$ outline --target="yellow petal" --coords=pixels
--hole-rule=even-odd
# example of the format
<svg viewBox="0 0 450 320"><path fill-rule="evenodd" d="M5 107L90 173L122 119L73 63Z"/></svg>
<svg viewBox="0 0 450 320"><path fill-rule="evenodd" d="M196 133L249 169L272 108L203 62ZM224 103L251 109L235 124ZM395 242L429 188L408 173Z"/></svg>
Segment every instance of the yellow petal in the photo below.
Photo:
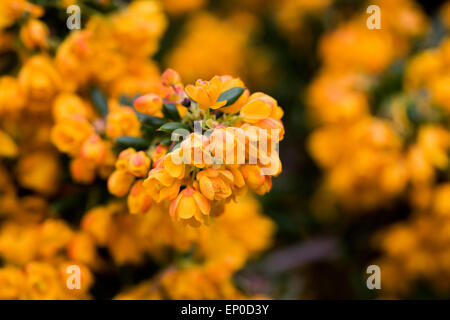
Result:
<svg viewBox="0 0 450 320"><path fill-rule="evenodd" d="M178 204L178 208L176 209L179 214L179 217L183 219L189 219L194 215L196 210L198 210L196 203L196 201L191 197L183 197Z"/></svg>
<svg viewBox="0 0 450 320"><path fill-rule="evenodd" d="M272 110L271 106L264 102L260 100L253 100L244 106L241 110L241 115L245 121L250 123L254 123L266 118L270 115Z"/></svg>

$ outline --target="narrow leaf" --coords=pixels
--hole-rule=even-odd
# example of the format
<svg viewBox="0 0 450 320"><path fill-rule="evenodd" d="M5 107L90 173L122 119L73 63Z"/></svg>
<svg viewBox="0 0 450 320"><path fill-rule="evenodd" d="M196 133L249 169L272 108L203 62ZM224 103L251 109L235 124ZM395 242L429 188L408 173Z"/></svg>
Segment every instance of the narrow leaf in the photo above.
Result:
<svg viewBox="0 0 450 320"><path fill-rule="evenodd" d="M91 98L94 103L95 106L102 115L102 116L106 116L108 113L108 105L107 100L103 93L97 88L93 88L90 93L91 93Z"/></svg>
<svg viewBox="0 0 450 320"><path fill-rule="evenodd" d="M172 103L166 103L164 104L163 105L163 113L166 118L176 121L180 121L181 119L181 118L178 112L176 105Z"/></svg>
<svg viewBox="0 0 450 320"><path fill-rule="evenodd" d="M121 136L116 139L116 143L117 143L125 147L131 147L140 150L145 149L149 147L149 143L146 139L138 137L126 136Z"/></svg>
<svg viewBox="0 0 450 320"><path fill-rule="evenodd" d="M188 130L189 129L185 124L177 122L167 122L158 129L159 131L170 132L171 132L177 129L184 129Z"/></svg>
<svg viewBox="0 0 450 320"><path fill-rule="evenodd" d="M244 91L244 88L240 87L234 87L230 89L221 93L217 100L217 102L226 101L227 103L222 107L225 107L231 105L237 101Z"/></svg>

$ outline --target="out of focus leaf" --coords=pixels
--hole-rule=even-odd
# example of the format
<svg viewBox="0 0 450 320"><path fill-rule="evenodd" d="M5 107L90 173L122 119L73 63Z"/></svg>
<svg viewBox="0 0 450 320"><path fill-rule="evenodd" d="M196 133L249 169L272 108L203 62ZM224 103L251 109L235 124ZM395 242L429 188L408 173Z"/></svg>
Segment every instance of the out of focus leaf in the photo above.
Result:
<svg viewBox="0 0 450 320"><path fill-rule="evenodd" d="M167 103L163 104L163 113L166 118L176 121L180 121L181 119L181 118L175 104L171 103Z"/></svg>
<svg viewBox="0 0 450 320"><path fill-rule="evenodd" d="M122 136L118 138L117 137L116 142L120 145L126 147L131 147L140 150L148 148L149 144L149 143L146 139L137 137L127 136Z"/></svg>
<svg viewBox="0 0 450 320"><path fill-rule="evenodd" d="M95 106L102 115L102 116L106 116L108 113L108 105L107 100L104 94L97 88L93 88L91 91L91 98L94 103Z"/></svg>
<svg viewBox="0 0 450 320"><path fill-rule="evenodd" d="M156 130L168 121L166 119L148 115L137 112L137 115L140 122L144 129L152 130L152 131Z"/></svg>

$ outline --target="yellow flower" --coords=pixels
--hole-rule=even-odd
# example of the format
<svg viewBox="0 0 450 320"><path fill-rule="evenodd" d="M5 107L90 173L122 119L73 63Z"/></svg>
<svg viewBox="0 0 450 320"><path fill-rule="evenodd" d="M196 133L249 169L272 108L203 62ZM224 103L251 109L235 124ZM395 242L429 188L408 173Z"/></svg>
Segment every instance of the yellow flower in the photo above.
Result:
<svg viewBox="0 0 450 320"><path fill-rule="evenodd" d="M129 161L132 155L134 155L136 152L137 151L133 148L127 148L120 153L115 164L116 169L128 171L129 169Z"/></svg>
<svg viewBox="0 0 450 320"><path fill-rule="evenodd" d="M151 153L152 166L155 167L156 167L160 159L162 159L166 154L168 150L168 149L166 146L162 145L158 145Z"/></svg>
<svg viewBox="0 0 450 320"><path fill-rule="evenodd" d="M81 224L81 229L87 232L92 235L97 243L102 246L106 245L110 232L112 225L112 211L109 207L103 206L98 206L88 211L83 217Z"/></svg>
<svg viewBox="0 0 450 320"><path fill-rule="evenodd" d="M253 94L248 98L248 102L241 108L240 115L242 116L243 120L249 123L255 123L270 117L276 119L280 119L283 115L283 111L278 105L277 101L271 97L263 93L258 92Z"/></svg>
<svg viewBox="0 0 450 320"><path fill-rule="evenodd" d="M39 17L44 14L44 9L40 6L31 3L25 0L12 0L10 1L2 1L0 4L0 29L2 29L10 26L25 13L29 14L33 17Z"/></svg>
<svg viewBox="0 0 450 320"><path fill-rule="evenodd" d="M152 204L152 196L148 190L150 189L144 187L143 184L144 180L139 180L134 183L131 189L128 196L127 201L129 212L132 214L140 214L148 212Z"/></svg>
<svg viewBox="0 0 450 320"><path fill-rule="evenodd" d="M272 185L272 181L270 176L263 175L263 174L259 165L246 164L241 167L241 171L247 185L251 189L256 193L260 195L267 193L271 189Z"/></svg>
<svg viewBox="0 0 450 320"><path fill-rule="evenodd" d="M78 116L74 116L64 119L63 121L59 122L52 128L51 135L51 140L60 151L73 155L77 155L80 151L82 145L85 141L92 133L93 129L89 122L85 119Z"/></svg>
<svg viewBox="0 0 450 320"><path fill-rule="evenodd" d="M21 269L13 267L4 267L0 269L0 299L4 300L8 300L19 299L24 292L25 278L23 271Z"/></svg>
<svg viewBox="0 0 450 320"><path fill-rule="evenodd" d="M25 95L29 100L27 107L34 111L47 111L51 106L51 101L62 88L64 82L49 57L42 55L36 55L27 60L19 73L18 79L22 90Z"/></svg>
<svg viewBox="0 0 450 320"><path fill-rule="evenodd" d="M254 124L256 126L263 129L267 130L267 134L269 138L273 138L270 136L272 135L271 130L278 130L278 137L277 137L279 141L283 140L285 132L284 126L280 120L272 118L266 118L264 119L259 121Z"/></svg>
<svg viewBox="0 0 450 320"><path fill-rule="evenodd" d="M144 181L143 186L148 189L148 191L152 198L158 203L159 203L165 200L171 200L175 198L178 194L181 185L181 181L171 176L165 169L161 168L155 168L150 171L147 179Z"/></svg>
<svg viewBox="0 0 450 320"><path fill-rule="evenodd" d="M115 170L111 175L108 180L107 186L110 193L118 197L121 197L127 194L135 178L132 174L127 171L123 170Z"/></svg>
<svg viewBox="0 0 450 320"><path fill-rule="evenodd" d="M170 206L170 214L172 218L176 221L196 227L208 222L211 209L211 206L208 200L199 192L195 190L191 187L187 187L173 200Z"/></svg>
<svg viewBox="0 0 450 320"><path fill-rule="evenodd" d="M26 154L20 158L17 167L17 174L20 185L40 193L46 194L48 195L54 193L59 187L59 179L61 171L61 167L57 156L54 152L42 150Z"/></svg>
<svg viewBox="0 0 450 320"><path fill-rule="evenodd" d="M17 79L13 77L9 76L2 76L0 79L0 113L6 112L19 111L24 107L25 103L25 97Z"/></svg>
<svg viewBox="0 0 450 320"><path fill-rule="evenodd" d="M67 246L72 237L73 233L69 226L68 226L64 220L50 219L46 219L39 228L39 244L38 253L39 257L46 259L54 257L58 253Z"/></svg>
<svg viewBox="0 0 450 320"><path fill-rule="evenodd" d="M165 86L170 87L177 86L181 84L181 78L179 74L175 70L168 68L163 72L163 73L161 76L161 83Z"/></svg>
<svg viewBox="0 0 450 320"><path fill-rule="evenodd" d="M93 132L86 140L83 144L81 148L81 156L83 159L91 161L99 165L104 159L106 154L106 147L103 141L99 135Z"/></svg>
<svg viewBox="0 0 450 320"><path fill-rule="evenodd" d="M129 107L120 106L110 111L106 119L107 123L106 129L106 133L109 138L117 138L121 136L129 136L140 137L140 123L138 119L136 114L133 109Z"/></svg>
<svg viewBox="0 0 450 320"><path fill-rule="evenodd" d="M150 160L147 156L144 151L140 151L131 155L129 159L128 167L128 171L132 174L137 177L144 177L147 173L150 166Z"/></svg>
<svg viewBox="0 0 450 320"><path fill-rule="evenodd" d="M230 171L226 170L216 169L211 168L203 170L198 173L196 178L199 183L199 188L202 194L208 199L212 201L215 200L224 200L228 198L232 195L232 191L231 187L234 183L234 176Z"/></svg>
<svg viewBox="0 0 450 320"><path fill-rule="evenodd" d="M450 216L450 183L440 185L438 188L436 188L433 201L433 212L434 212L439 215L446 216Z"/></svg>
<svg viewBox="0 0 450 320"><path fill-rule="evenodd" d="M100 259L97 253L96 245L94 239L91 234L81 231L74 235L70 241L67 248L67 253L69 258L74 261L82 263L92 268L98 267Z"/></svg>
<svg viewBox="0 0 450 320"><path fill-rule="evenodd" d="M151 93L150 93L137 98L134 102L134 106L137 111L148 115L156 115L160 113L161 113L162 107L162 100L158 95Z"/></svg>
<svg viewBox="0 0 450 320"><path fill-rule="evenodd" d="M181 156L181 148L171 152L166 155L165 155L164 159L162 163L163 167L170 176L177 179L182 179L185 175L185 165Z"/></svg>
<svg viewBox="0 0 450 320"><path fill-rule="evenodd" d="M226 101L216 102L222 92L223 88L223 83L219 76L214 76L210 81L198 80L196 81L195 86L191 85L186 86L185 90L189 97L198 103L200 108L204 110L211 109L217 109L226 105Z"/></svg>
<svg viewBox="0 0 450 320"><path fill-rule="evenodd" d="M52 112L54 120L57 122L63 121L65 118L69 118L73 116L86 119L90 116L90 112L89 108L84 100L77 95L72 93L60 93L55 99L53 103Z"/></svg>
<svg viewBox="0 0 450 320"><path fill-rule="evenodd" d="M43 262L32 262L27 265L25 269L26 281L25 299L51 300L56 299L60 296L62 288L61 281L58 273L55 268L51 265L47 263Z"/></svg>
<svg viewBox="0 0 450 320"><path fill-rule="evenodd" d="M418 144L425 154L426 157L430 163L439 168L443 169L447 167L449 163L448 151L450 148L450 133L442 127L433 125L428 125L420 127L417 140L418 140Z"/></svg>
<svg viewBox="0 0 450 320"><path fill-rule="evenodd" d="M26 24L21 27L20 33L20 37L25 46L29 49L44 48L45 50L48 46L47 40L48 42L49 31L47 26L42 22L36 19L30 19Z"/></svg>
<svg viewBox="0 0 450 320"><path fill-rule="evenodd" d="M70 169L71 175L74 180L79 183L87 184L92 183L95 179L95 173L96 167L95 163L89 160L79 157L78 157L71 160L70 165Z"/></svg>
<svg viewBox="0 0 450 320"><path fill-rule="evenodd" d="M5 261L11 262L17 264L24 264L34 259L38 248L38 232L33 226L25 225L21 225L11 222L3 225L0 231L0 254Z"/></svg>

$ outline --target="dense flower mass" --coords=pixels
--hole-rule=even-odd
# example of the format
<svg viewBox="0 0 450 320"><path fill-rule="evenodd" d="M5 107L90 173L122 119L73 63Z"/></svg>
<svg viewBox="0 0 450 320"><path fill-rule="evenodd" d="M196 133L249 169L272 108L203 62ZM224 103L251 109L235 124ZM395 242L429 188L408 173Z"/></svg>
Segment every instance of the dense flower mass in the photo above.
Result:
<svg viewBox="0 0 450 320"><path fill-rule="evenodd" d="M449 212L449 160L450 142L448 96L448 76L449 38L439 39L440 44L414 54L410 52L412 36L424 36L424 18L411 1L379 1L380 8L386 8L383 22L386 27L374 33L359 27L360 18L358 17L324 37L321 47L323 62L322 70L310 87L308 95L311 114L320 126L311 135L309 141L310 152L324 172L324 185L317 193L317 210L336 211L338 207L344 207L347 212L368 212L393 206L405 198L410 215L406 221L398 222L378 232L374 238L375 247L381 251L381 255L376 262L384 273L384 297L403 297L415 291L417 283L424 282L431 285L437 292L446 292L449 288L448 260L448 222L446 218ZM398 88L385 97L377 97L377 90L382 90L389 77L398 76ZM342 47L342 41L349 41L346 46ZM402 19L408 19L409 23L401 23Z"/></svg>
<svg viewBox="0 0 450 320"><path fill-rule="evenodd" d="M0 299L284 299L446 298L450 294L450 1L389 0L0 0ZM382 286L371 291L370 278Z"/></svg>
<svg viewBox="0 0 450 320"><path fill-rule="evenodd" d="M201 0L179 8L178 3L138 0L115 10L112 3L105 1L98 5L109 13L88 13L88 19L80 30L75 30L56 40L52 26L45 23L46 7L19 0L0 3L0 51L18 54L17 69L0 76L0 299L89 299L98 274L109 274L121 266L143 267L151 260L162 267L149 282L155 288L138 295L122 286L108 297L222 299L252 297L236 287L232 275L271 244L275 226L270 219L262 215L259 203L247 190L263 195L271 189L272 177L282 172L277 143L283 138L282 110L274 98L259 92L251 93L240 79L229 76L214 76L210 81L200 80L185 87L178 73L170 68L161 74L152 56L159 50L159 43L167 26L167 19L163 7L174 16L202 5ZM73 266L80 269L81 281L78 287L71 288ZM63 9L74 2L87 10L88 1L60 1L54 6ZM258 148L259 141L269 148Z"/></svg>
<svg viewBox="0 0 450 320"><path fill-rule="evenodd" d="M209 223L210 218L221 214L225 204L237 196L245 194L248 189L262 195L271 189L272 177L281 173L281 164L277 150L278 141L283 138L284 128L280 119L284 113L275 99L262 93L250 94L240 79L227 76L215 76L210 81L199 80L193 85L184 86L181 82L180 77L174 70L168 69L162 74L160 94L149 93L134 99L134 107L138 115L129 107L130 116L142 119L132 128L142 128L142 152L131 147L124 150L118 155L115 165L115 169L108 179L108 190L119 198L127 194L130 213L146 213L154 204L170 203L169 210L171 216L176 221L195 226ZM148 124L158 122L162 124L155 132ZM137 136L123 131L121 136ZM178 138L177 134L184 135L181 141L173 140ZM108 114L106 128L108 136L109 115ZM159 116L168 115L174 121ZM125 122L122 118L119 122L123 127Z"/></svg>

